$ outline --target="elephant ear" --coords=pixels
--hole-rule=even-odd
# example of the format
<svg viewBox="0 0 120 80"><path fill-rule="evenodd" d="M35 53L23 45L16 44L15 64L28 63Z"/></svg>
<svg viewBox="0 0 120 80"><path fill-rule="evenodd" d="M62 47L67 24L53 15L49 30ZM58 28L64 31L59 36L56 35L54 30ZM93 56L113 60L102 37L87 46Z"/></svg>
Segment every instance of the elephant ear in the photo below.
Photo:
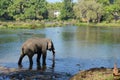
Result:
<svg viewBox="0 0 120 80"><path fill-rule="evenodd" d="M47 49L50 50L51 50L52 46L51 40L48 40L47 45Z"/></svg>

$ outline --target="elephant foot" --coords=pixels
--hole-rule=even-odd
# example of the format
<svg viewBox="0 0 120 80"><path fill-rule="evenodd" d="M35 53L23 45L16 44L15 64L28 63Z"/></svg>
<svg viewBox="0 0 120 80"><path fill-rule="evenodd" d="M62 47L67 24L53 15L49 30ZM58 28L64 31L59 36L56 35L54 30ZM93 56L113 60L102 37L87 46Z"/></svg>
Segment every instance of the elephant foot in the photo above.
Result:
<svg viewBox="0 0 120 80"><path fill-rule="evenodd" d="M29 67L29 70L32 70L32 67Z"/></svg>
<svg viewBox="0 0 120 80"><path fill-rule="evenodd" d="M37 70L41 70L41 66L37 66Z"/></svg>
<svg viewBox="0 0 120 80"><path fill-rule="evenodd" d="M30 70L32 70L32 68L27 69Z"/></svg>
<svg viewBox="0 0 120 80"><path fill-rule="evenodd" d="M42 66L42 71L45 71L47 68L47 66L45 65Z"/></svg>
<svg viewBox="0 0 120 80"><path fill-rule="evenodd" d="M21 69L23 66L22 65L18 65L19 68Z"/></svg>
<svg viewBox="0 0 120 80"><path fill-rule="evenodd" d="M43 62L42 66L46 66L46 64L47 63Z"/></svg>
<svg viewBox="0 0 120 80"><path fill-rule="evenodd" d="M52 66L53 69L55 67L55 63L53 63Z"/></svg>

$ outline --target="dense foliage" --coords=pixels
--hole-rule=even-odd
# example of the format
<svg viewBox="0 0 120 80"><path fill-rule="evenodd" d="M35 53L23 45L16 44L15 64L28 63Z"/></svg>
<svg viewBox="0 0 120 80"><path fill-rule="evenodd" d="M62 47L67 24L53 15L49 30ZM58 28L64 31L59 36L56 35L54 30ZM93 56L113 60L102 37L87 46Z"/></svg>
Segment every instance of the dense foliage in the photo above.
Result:
<svg viewBox="0 0 120 80"><path fill-rule="evenodd" d="M62 20L75 19L80 21L91 22L98 22L96 23L103 21L109 22L114 21L119 21L120 17L120 0L78 0L78 1L73 3L73 1L71 0L62 0L62 2L50 3L45 0L0 0L0 20L42 20L47 19L51 20L55 19ZM54 14L56 11L61 13L60 14L60 15L56 17Z"/></svg>
<svg viewBox="0 0 120 80"><path fill-rule="evenodd" d="M120 4L120 0L78 0L78 3L75 4L74 9L76 17L82 19L86 20L88 22L92 21L93 22L108 21L110 22L111 20L115 20L117 21L120 17L120 6L119 8Z"/></svg>
<svg viewBox="0 0 120 80"><path fill-rule="evenodd" d="M73 18L74 15L73 10L73 5L72 0L64 0L63 2L63 6L62 6L60 18L63 20L67 20L68 19Z"/></svg>
<svg viewBox="0 0 120 80"><path fill-rule="evenodd" d="M48 15L47 9L46 4L47 6L47 2L44 0L2 0L1 2L0 0L1 5L0 6L0 15L2 18L9 19L11 17L13 19L18 20L33 19L46 19Z"/></svg>

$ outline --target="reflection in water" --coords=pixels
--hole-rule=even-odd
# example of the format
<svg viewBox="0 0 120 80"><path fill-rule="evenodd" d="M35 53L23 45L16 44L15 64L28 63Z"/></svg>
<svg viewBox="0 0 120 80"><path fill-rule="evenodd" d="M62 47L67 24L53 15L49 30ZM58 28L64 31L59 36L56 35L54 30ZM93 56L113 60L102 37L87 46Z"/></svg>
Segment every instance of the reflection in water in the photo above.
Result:
<svg viewBox="0 0 120 80"><path fill-rule="evenodd" d="M105 57L111 57L109 56L113 54L113 51L110 51L115 49L115 47L114 45L119 45L120 41L120 37L119 39L120 33L118 31L120 30L118 29L117 28L115 32L115 30L111 28L108 30L107 30L103 28L93 28L87 27L85 28L81 28L83 29L79 28L77 29L76 36L76 37L78 41L79 39L78 44L80 44L80 47L83 48L82 51L85 49L85 51L89 51L88 54L90 54L96 57L98 56L98 58L103 56L103 57L107 56ZM118 55L118 52L117 53Z"/></svg>
<svg viewBox="0 0 120 80"><path fill-rule="evenodd" d="M41 66L37 67L37 70L46 71L47 69L47 65L39 65ZM51 69L52 72L54 72L55 64L55 60L52 60L52 64L50 69Z"/></svg>
<svg viewBox="0 0 120 80"><path fill-rule="evenodd" d="M102 28L93 28L88 27L81 29L82 28L78 28L77 31L77 37L80 41L81 40L85 41L89 43L95 43L93 44L100 43L108 44L119 43L120 41L120 37L119 39L120 34L119 31L120 29L118 28L119 29L109 28L110 29Z"/></svg>
<svg viewBox="0 0 120 80"><path fill-rule="evenodd" d="M54 70L60 72L68 72L73 74L77 72L79 70L88 69L94 67L113 67L115 61L118 65L119 68L120 66L120 64L118 63L120 60L120 37L120 28L113 28L95 27L79 27L71 26L73 27L67 26L69 27L63 27L49 28L34 30L10 30L3 30L5 31L0 30L0 65L11 67L17 67L17 63L21 48L22 43L27 39L31 37L47 37L52 39L53 40L56 51L56 58ZM51 67L51 62L52 56L51 52L48 51L47 58L47 66L48 68ZM25 65L25 68L29 68L27 66L29 62L27 60L29 59L25 58L23 62L23 65ZM34 58L34 62L36 62L36 58ZM33 66L36 67L36 65Z"/></svg>

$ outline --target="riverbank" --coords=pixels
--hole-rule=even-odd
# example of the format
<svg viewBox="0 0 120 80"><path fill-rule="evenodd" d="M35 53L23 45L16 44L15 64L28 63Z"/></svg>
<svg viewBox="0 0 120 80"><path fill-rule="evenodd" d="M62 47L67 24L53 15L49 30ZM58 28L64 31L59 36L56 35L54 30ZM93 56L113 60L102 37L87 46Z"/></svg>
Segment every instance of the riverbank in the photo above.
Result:
<svg viewBox="0 0 120 80"><path fill-rule="evenodd" d="M49 27L58 27L70 25L74 25L75 22L74 21L70 22L72 21L23 21L25 22L21 21L8 21L6 22L0 22L0 29L35 29Z"/></svg>
<svg viewBox="0 0 120 80"><path fill-rule="evenodd" d="M56 72L55 73L53 69L48 69L44 71L42 70L29 70L25 69L11 68L4 67L0 66L0 80L69 80L70 76L69 74L62 72L60 73Z"/></svg>
<svg viewBox="0 0 120 80"><path fill-rule="evenodd" d="M103 68L94 68L87 70L81 71L77 74L73 76L70 80L120 80L120 76L113 76L113 69L109 68L105 68L101 67Z"/></svg>
<svg viewBox="0 0 120 80"><path fill-rule="evenodd" d="M90 24L86 23L78 23L75 25L80 26L87 26L92 27L90 26L95 27L120 27L120 23L88 23Z"/></svg>
<svg viewBox="0 0 120 80"><path fill-rule="evenodd" d="M68 26L68 25L71 26L69 25L82 26L86 26L101 27L120 27L120 23L88 23L90 24L86 23L82 23L75 20L63 21L36 21L38 20L34 21L35 20L31 21L6 21L2 22L4 21L0 22L0 29L35 29L49 27L55 27Z"/></svg>
<svg viewBox="0 0 120 80"><path fill-rule="evenodd" d="M104 67L98 68L92 68L88 70L83 70L78 73L77 74L73 76L69 74L65 73L62 73L54 72L54 70L50 70L50 69L45 71L39 70L33 70L21 69L13 68L1 67L0 65L0 78L1 80L5 79L12 80L10 79L14 80L19 79L26 79L24 80L28 79L32 80L31 79L39 80L37 79L46 80L120 80L120 76L113 76L113 69L109 68L102 68Z"/></svg>

